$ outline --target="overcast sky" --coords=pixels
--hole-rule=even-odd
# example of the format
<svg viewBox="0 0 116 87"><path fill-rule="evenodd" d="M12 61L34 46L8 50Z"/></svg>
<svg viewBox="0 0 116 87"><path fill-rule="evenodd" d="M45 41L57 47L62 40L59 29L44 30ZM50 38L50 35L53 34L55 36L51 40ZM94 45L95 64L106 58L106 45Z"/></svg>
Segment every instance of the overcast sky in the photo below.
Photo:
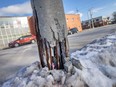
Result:
<svg viewBox="0 0 116 87"><path fill-rule="evenodd" d="M81 17L81 20L87 20L88 18L88 14L87 16L88 11L92 8L93 13L93 17L102 16L111 16L111 15L115 10L116 12L116 0L63 0L64 7L66 15L67 14L75 14L77 13L77 9ZM0 16L27 16L32 15L32 11L31 7L30 2L29 0L1 0L0 3Z"/></svg>

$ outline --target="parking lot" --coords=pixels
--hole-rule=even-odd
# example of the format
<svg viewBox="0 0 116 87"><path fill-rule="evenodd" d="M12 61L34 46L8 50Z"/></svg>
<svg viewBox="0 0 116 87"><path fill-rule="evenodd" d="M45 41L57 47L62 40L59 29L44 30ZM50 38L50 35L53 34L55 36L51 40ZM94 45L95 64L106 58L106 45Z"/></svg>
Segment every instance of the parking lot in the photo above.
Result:
<svg viewBox="0 0 116 87"><path fill-rule="evenodd" d="M14 48L3 50L0 51L0 78L1 76L0 80L0 84L1 83L7 79L8 79L13 76L13 74L17 72L17 70L18 70L23 67L28 65L36 61L39 61L38 52L36 43L34 44L30 44ZM111 33L112 33L116 32L116 25L109 25L107 26L106 26L98 28L86 30L77 34L69 35L68 37L70 49L70 53L71 53L77 50L77 49L81 49L84 46L96 39L99 38L103 37Z"/></svg>

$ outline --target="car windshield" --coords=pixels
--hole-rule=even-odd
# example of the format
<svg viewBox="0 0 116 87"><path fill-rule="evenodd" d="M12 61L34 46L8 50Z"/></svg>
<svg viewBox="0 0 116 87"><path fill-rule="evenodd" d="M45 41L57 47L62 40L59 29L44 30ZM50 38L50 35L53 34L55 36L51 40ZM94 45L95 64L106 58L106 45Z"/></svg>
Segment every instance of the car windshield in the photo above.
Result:
<svg viewBox="0 0 116 87"><path fill-rule="evenodd" d="M31 37L33 35L25 35L27 36L23 36L17 39L18 40L28 37Z"/></svg>

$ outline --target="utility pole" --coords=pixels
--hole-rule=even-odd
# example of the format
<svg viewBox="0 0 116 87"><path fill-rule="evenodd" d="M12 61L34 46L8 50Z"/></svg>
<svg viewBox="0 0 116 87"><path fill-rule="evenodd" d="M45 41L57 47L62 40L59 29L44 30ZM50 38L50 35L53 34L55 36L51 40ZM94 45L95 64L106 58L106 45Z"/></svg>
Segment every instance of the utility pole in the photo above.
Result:
<svg viewBox="0 0 116 87"><path fill-rule="evenodd" d="M92 23L92 28L94 28L94 26L93 15L92 8L89 10L90 14L90 18L91 22L89 23Z"/></svg>
<svg viewBox="0 0 116 87"><path fill-rule="evenodd" d="M66 60L69 56L68 46L67 33L68 33L67 30L65 16L63 7L63 3L62 0L31 0L32 7L33 11L34 21L35 19L36 32L37 42L39 53L39 55L42 68L43 67L47 66L50 70L55 68L56 69L64 69L64 64Z"/></svg>
<svg viewBox="0 0 116 87"><path fill-rule="evenodd" d="M89 10L87 13L89 24L89 28L91 28L91 21L89 17Z"/></svg>

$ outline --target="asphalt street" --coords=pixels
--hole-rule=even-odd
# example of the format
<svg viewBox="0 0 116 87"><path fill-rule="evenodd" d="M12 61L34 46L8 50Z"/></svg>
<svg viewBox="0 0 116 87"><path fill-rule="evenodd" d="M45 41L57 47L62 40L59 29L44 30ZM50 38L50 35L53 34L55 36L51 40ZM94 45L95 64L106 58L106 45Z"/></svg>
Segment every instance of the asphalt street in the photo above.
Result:
<svg viewBox="0 0 116 87"><path fill-rule="evenodd" d="M19 69L28 65L34 62L39 60L37 46L36 44L27 44L29 45L25 45L20 47L14 48L3 50L0 51L0 83L3 84L1 83L5 81L14 75ZM116 32L116 25L110 25L106 26L98 28L93 29L85 30L84 31L77 34L70 35L68 36L70 51L70 53L74 52L78 49L80 49L86 45L94 40L105 36L112 33Z"/></svg>

